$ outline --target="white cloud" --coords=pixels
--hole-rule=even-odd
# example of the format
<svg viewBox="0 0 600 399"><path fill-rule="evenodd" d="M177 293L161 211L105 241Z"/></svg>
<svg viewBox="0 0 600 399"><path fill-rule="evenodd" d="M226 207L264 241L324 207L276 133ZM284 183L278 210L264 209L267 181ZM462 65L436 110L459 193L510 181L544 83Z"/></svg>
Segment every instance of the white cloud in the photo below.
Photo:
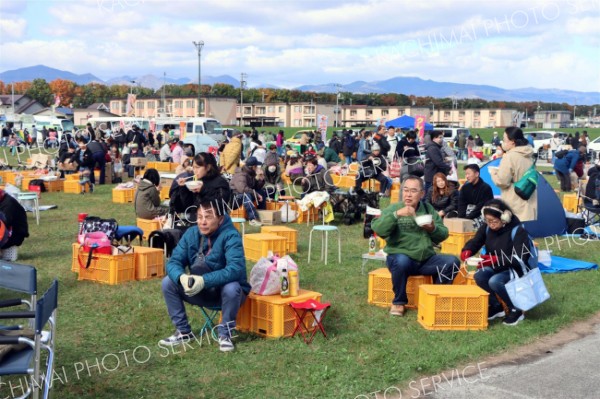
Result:
<svg viewBox="0 0 600 399"><path fill-rule="evenodd" d="M23 37L25 31L27 26L27 21L22 18L10 19L6 19L2 18L0 21L0 37L5 38L1 40L12 39L18 39Z"/></svg>

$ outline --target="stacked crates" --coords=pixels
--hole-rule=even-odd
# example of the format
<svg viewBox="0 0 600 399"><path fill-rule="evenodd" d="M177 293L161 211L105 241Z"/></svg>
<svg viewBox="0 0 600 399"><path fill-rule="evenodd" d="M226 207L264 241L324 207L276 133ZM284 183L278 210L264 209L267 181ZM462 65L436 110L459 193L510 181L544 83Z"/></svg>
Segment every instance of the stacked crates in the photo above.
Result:
<svg viewBox="0 0 600 399"><path fill-rule="evenodd" d="M243 238L245 257L250 260L256 262L262 257L267 257L269 252L269 251L281 257L285 256L287 253L287 238L275 234L267 233L257 233L255 234L245 234Z"/></svg>
<svg viewBox="0 0 600 399"><path fill-rule="evenodd" d="M297 253L297 230L288 227L282 226L261 226L261 233L271 233L286 238L286 253Z"/></svg>
<svg viewBox="0 0 600 399"><path fill-rule="evenodd" d="M153 219L146 219L136 218L136 223L137 227L141 228L143 232L143 240L147 240L151 232L162 229L161 223L159 220Z"/></svg>
<svg viewBox="0 0 600 399"><path fill-rule="evenodd" d="M456 256L460 256L462 250L467 242L475 236L476 232L460 233L450 232L448 238L442 242L441 251L439 251L443 254L447 254Z"/></svg>
<svg viewBox="0 0 600 399"><path fill-rule="evenodd" d="M386 268L379 268L369 273L368 284L368 303L378 306L385 307L391 306L394 296L392 285L391 272ZM418 275L408 277L406 289L408 300L407 308L417 308L419 301L419 286L425 284L432 284L432 277Z"/></svg>

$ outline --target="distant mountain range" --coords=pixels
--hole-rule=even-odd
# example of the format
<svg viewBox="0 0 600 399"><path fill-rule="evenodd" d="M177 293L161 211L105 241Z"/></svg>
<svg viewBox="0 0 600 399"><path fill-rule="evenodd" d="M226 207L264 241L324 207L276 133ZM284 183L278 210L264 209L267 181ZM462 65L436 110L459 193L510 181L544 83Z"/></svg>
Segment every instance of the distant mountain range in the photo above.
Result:
<svg viewBox="0 0 600 399"><path fill-rule="evenodd" d="M463 98L480 98L485 100L508 101L534 101L588 105L600 104L600 92L581 92L568 90L527 88L510 90L488 85L464 84L426 80L414 77L396 77L391 79L369 82L357 81L339 86L339 90L358 94L375 93L400 93L408 95L427 96L438 98L450 97ZM112 78L105 81L90 73L80 75L52 68L42 65L38 65L4 72L0 73L0 80L6 83L22 81L28 81L38 78L42 78L49 82L55 79L67 79L79 84L85 84L95 82L110 85L118 84L135 85L159 90L163 83L180 85L190 83L197 83L197 80L186 78L175 79L171 78L151 75L131 76L124 76ZM228 75L221 76L202 76L202 83L210 85L217 83L229 84L239 88L240 81ZM334 83L317 85L302 85L296 90L334 93L337 89ZM261 83L255 88L277 88L279 87L266 83Z"/></svg>

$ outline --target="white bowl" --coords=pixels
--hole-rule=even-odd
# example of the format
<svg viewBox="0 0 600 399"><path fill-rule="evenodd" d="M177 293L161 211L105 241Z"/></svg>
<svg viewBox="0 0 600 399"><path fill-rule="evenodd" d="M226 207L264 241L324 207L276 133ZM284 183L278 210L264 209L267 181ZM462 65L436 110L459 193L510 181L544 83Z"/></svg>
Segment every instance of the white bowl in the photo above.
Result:
<svg viewBox="0 0 600 399"><path fill-rule="evenodd" d="M479 257L471 257L466 259L466 262L468 266L475 267L477 266L479 262L483 261L483 258Z"/></svg>
<svg viewBox="0 0 600 399"><path fill-rule="evenodd" d="M428 214L424 215L422 215L415 217L415 222L418 224L416 225L422 226L427 225L432 223L432 215Z"/></svg>
<svg viewBox="0 0 600 399"><path fill-rule="evenodd" d="M54 181L58 180L58 177L54 175L55 176L46 176L41 179L44 181Z"/></svg>
<svg viewBox="0 0 600 399"><path fill-rule="evenodd" d="M195 190L201 187L202 187L203 183L202 181L187 181L185 184L188 189L191 190Z"/></svg>

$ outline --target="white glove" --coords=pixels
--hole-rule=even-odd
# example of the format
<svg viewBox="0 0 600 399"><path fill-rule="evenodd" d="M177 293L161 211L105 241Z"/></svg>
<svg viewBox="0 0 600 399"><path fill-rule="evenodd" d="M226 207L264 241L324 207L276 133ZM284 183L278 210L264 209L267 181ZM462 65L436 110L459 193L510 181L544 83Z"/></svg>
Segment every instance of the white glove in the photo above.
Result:
<svg viewBox="0 0 600 399"><path fill-rule="evenodd" d="M179 278L179 281L181 285L184 289L184 291L188 289L188 281L191 276L187 274L183 273Z"/></svg>
<svg viewBox="0 0 600 399"><path fill-rule="evenodd" d="M191 280L192 282L191 287L185 286L184 287L185 294L191 297L196 295L201 292L204 287L204 280L202 276L198 275L190 275L188 276L189 278L187 284L189 284Z"/></svg>
<svg viewBox="0 0 600 399"><path fill-rule="evenodd" d="M599 201L594 199L592 202L593 206L598 206L600 202Z"/></svg>

